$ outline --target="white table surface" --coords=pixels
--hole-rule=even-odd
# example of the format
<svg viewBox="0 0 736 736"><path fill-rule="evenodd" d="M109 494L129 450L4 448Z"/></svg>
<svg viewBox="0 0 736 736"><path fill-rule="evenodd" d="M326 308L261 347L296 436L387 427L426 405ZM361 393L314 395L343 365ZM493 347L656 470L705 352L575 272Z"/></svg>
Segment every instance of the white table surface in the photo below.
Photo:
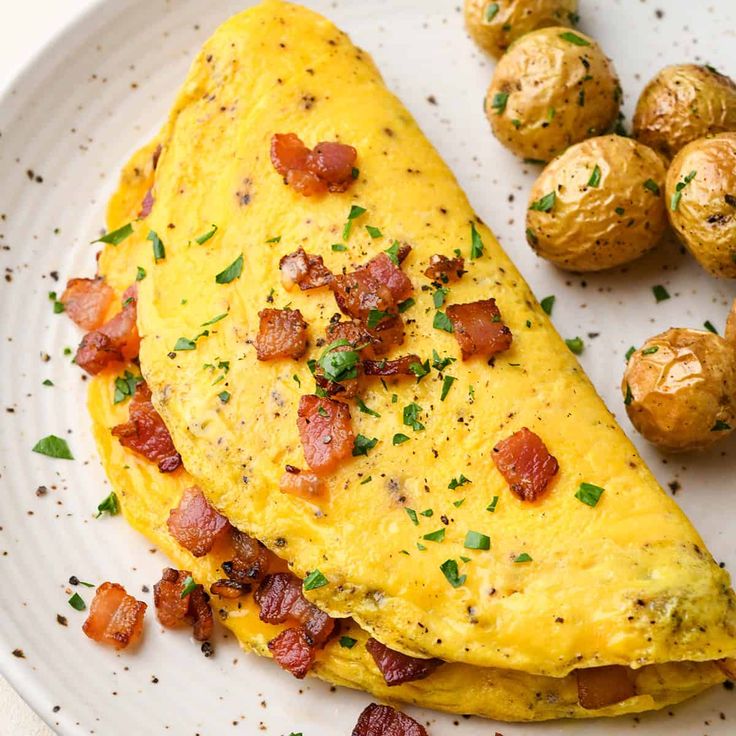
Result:
<svg viewBox="0 0 736 736"><path fill-rule="evenodd" d="M94 4L94 0L5 0L0 1L0 94L4 92L18 72L30 62L38 51L64 26L80 13ZM28 707L0 675L0 736L51 736L52 732Z"/></svg>

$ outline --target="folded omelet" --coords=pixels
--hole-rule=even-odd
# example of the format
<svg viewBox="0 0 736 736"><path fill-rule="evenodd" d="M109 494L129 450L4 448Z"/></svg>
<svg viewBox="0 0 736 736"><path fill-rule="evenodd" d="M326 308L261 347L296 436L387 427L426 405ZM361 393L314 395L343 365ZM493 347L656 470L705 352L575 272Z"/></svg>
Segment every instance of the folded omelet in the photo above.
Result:
<svg viewBox="0 0 736 736"><path fill-rule="evenodd" d="M111 229L132 219L152 181L154 209L126 242L105 248L99 269L120 292L143 270L138 302L141 368L190 476L166 477L122 449L107 431L122 418L110 403L111 375L93 379L90 404L106 469L122 496L125 516L202 582L214 580L218 559L194 560L168 537L164 521L185 485L197 484L232 524L263 541L301 578L318 568L327 583L305 594L335 618L352 618L361 645L347 651L332 642L319 656L315 672L328 680L431 707L512 720L627 713L675 703L725 678L715 662L736 655L736 612L729 580L674 502L663 492L598 396L490 231L478 221L454 178L398 100L387 90L370 58L329 22L300 6L269 0L225 23L202 49L158 139L127 168L110 208ZM468 272L445 296L449 305L494 297L514 337L512 347L492 361L462 360L453 335L434 328L436 311L432 290L417 290L415 304L406 312L407 336L401 352L457 361L422 378L377 380L360 393L365 412L352 405L354 433L377 440L367 453L347 460L326 478L328 494L311 502L278 490L285 465L305 466L296 420L299 398L315 389L307 360L259 362L252 344L264 306L299 308L310 328L312 358L322 352L313 345L336 309L331 291L287 292L280 282L279 259L302 246L337 273L386 249L394 239L413 246L402 268L417 286L428 283L422 273L434 254L465 254ZM285 185L268 158L271 136L293 131L310 144L337 139L358 149L358 177L348 192L307 199ZM493 463L492 446L524 426L539 434L560 465L549 494L533 505L516 498ZM601 710L585 710L577 704L575 669L621 664L634 670L636 696ZM388 689L364 649L359 626L394 650L449 662L425 680ZM248 605L227 620L244 646L263 653L274 628L260 622ZM582 482L606 490L592 506L576 497ZM470 531L491 538L490 549L467 549L463 542ZM218 284L216 276L243 257L241 274ZM363 208L346 239L343 229L353 204ZM457 566L452 586L445 573L449 559ZM149 161L160 144L155 180ZM404 408L415 405L406 424Z"/></svg>

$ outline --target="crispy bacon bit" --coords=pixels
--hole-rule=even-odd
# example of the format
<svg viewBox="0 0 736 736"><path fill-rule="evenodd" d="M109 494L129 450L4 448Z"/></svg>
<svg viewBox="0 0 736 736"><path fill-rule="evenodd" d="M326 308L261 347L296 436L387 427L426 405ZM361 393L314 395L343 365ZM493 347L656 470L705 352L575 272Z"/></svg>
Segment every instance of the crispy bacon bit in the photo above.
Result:
<svg viewBox="0 0 736 736"><path fill-rule="evenodd" d="M106 312L114 297L114 292L101 276L93 279L79 278L69 280L60 300L64 306L66 314L81 328L89 331L100 327L103 323Z"/></svg>
<svg viewBox="0 0 736 736"><path fill-rule="evenodd" d="M454 328L454 334L461 348L463 361L477 353L490 357L509 348L512 342L512 334L509 328L502 322L500 312L496 304L493 298L464 304L447 306L446 312Z"/></svg>
<svg viewBox="0 0 736 736"><path fill-rule="evenodd" d="M307 346L307 324L304 320L299 310L281 309L265 309L258 313L260 320L259 331L255 342L258 359L262 361L284 358L290 358L297 360L305 354Z"/></svg>
<svg viewBox="0 0 736 736"><path fill-rule="evenodd" d="M305 196L318 195L327 192L345 192L353 182L353 170L357 157L357 151L351 146L335 142L320 142L311 151L295 133L287 134L274 134L271 141L271 161L278 172L291 187Z"/></svg>
<svg viewBox="0 0 736 736"><path fill-rule="evenodd" d="M389 706L372 703L363 710L352 732L352 736L428 736L427 731L415 720L403 713Z"/></svg>
<svg viewBox="0 0 736 736"><path fill-rule="evenodd" d="M223 571L229 579L242 584L248 584L262 578L267 572L272 560L271 554L262 543L237 529L233 528L231 538L233 546L232 559L222 563Z"/></svg>
<svg viewBox="0 0 736 736"><path fill-rule="evenodd" d="M388 376L405 375L414 375L410 366L413 364L421 364L420 358L413 354L409 354L393 360L383 360L379 361L363 360L363 368L366 375Z"/></svg>
<svg viewBox="0 0 736 736"><path fill-rule="evenodd" d="M448 283L448 282L460 279L465 272L464 267L464 258L459 256L451 259L444 255L436 254L430 257L428 268L423 272L429 279L435 282Z"/></svg>
<svg viewBox="0 0 736 736"><path fill-rule="evenodd" d="M177 469L181 464L181 457L174 447L169 431L158 413L153 406L151 400L151 392L146 383L142 382L137 385L134 395L129 404L129 421L112 429L112 434L118 438L121 444L157 464L161 472L171 472Z"/></svg>
<svg viewBox="0 0 736 736"><path fill-rule="evenodd" d="M298 679L302 679L306 676L314 661L317 649L310 643L304 627L294 627L285 629L275 638L268 643L268 647L272 654L275 661L284 669L288 671Z"/></svg>
<svg viewBox="0 0 736 736"><path fill-rule="evenodd" d="M126 593L125 589L117 583L106 582L99 586L90 607L90 613L83 626L84 633L90 638L98 642L109 644L119 650L135 644L142 635L144 616L147 606Z"/></svg>
<svg viewBox="0 0 736 736"><path fill-rule="evenodd" d="M327 398L322 398L315 395L301 396L298 412L297 424L306 460L311 469L319 473L325 473L334 470L341 461L352 455L354 436L351 425L350 409L346 404Z"/></svg>
<svg viewBox="0 0 736 736"><path fill-rule="evenodd" d="M229 599L236 599L251 592L251 585L242 583L228 579L220 579L210 585L210 593L219 597Z"/></svg>
<svg viewBox="0 0 736 736"><path fill-rule="evenodd" d="M307 254L301 246L298 250L281 258L279 265L281 272L283 286L290 291L296 283L302 291L325 286L331 282L334 274L324 265L323 256Z"/></svg>
<svg viewBox="0 0 736 736"><path fill-rule="evenodd" d="M184 570L180 571L172 568L164 568L161 580L154 585L154 602L158 620L165 628L176 628L185 623L190 623L193 627L193 637L199 641L205 641L212 637L214 623L209 598L202 586L198 584L188 593L182 597L188 580L191 579L191 572Z"/></svg>
<svg viewBox="0 0 736 736"><path fill-rule="evenodd" d="M329 397L338 395L342 398L352 398L358 393L358 379L346 379L341 382L335 382L325 377L322 368L317 365L314 375L316 385Z"/></svg>
<svg viewBox="0 0 736 736"><path fill-rule="evenodd" d="M201 557L209 553L217 541L225 536L231 527L227 519L215 510L209 503L199 488L195 486L188 488L184 491L177 507L171 510L167 522L169 531L179 544L188 550L196 557Z"/></svg>
<svg viewBox="0 0 736 736"><path fill-rule="evenodd" d="M95 375L112 363L121 362L137 357L140 345L140 340L136 326L137 310L137 289L134 284L124 292L122 310L99 328L87 333L82 340L74 361L91 375Z"/></svg>
<svg viewBox="0 0 736 736"><path fill-rule="evenodd" d="M387 285L376 280L364 267L349 273L336 275L330 285L339 309L345 314L366 324L371 310L377 310L388 313L395 305L392 294Z"/></svg>
<svg viewBox="0 0 736 736"><path fill-rule="evenodd" d="M399 346L404 343L405 331L402 317L398 315L389 319L382 320L376 328L369 331L373 338L372 351L377 356L385 355L394 347Z"/></svg>
<svg viewBox="0 0 736 736"><path fill-rule="evenodd" d="M151 186L147 191L141 204L141 208L138 214L139 219L147 218L151 213L155 201L153 193L153 189Z"/></svg>
<svg viewBox="0 0 736 736"><path fill-rule="evenodd" d="M260 619L266 623L279 624L289 621L304 626L309 642L315 646L324 644L335 629L335 621L305 598L302 591L302 581L289 572L266 575L255 594L255 599L260 608Z"/></svg>
<svg viewBox="0 0 736 736"><path fill-rule="evenodd" d="M396 305L400 302L406 300L413 292L413 286L409 278L394 262L386 253L380 253L367 263L365 268L375 280L387 286ZM397 259L401 265L411 250L411 246L404 244L398 250Z"/></svg>
<svg viewBox="0 0 736 736"><path fill-rule="evenodd" d="M286 471L282 476L279 485L281 491L293 495L309 500L314 500L322 496L325 490L323 479L313 473L302 471L295 473Z"/></svg>
<svg viewBox="0 0 736 736"><path fill-rule="evenodd" d="M512 492L522 501L536 501L544 494L549 483L559 470L557 459L549 453L542 439L525 427L498 443L493 449L493 458L495 465L508 483Z"/></svg>
<svg viewBox="0 0 736 736"><path fill-rule="evenodd" d="M621 702L634 696L636 692L630 677L629 669L623 666L613 665L576 670L579 703L584 709L592 710L601 708Z"/></svg>
<svg viewBox="0 0 736 736"><path fill-rule="evenodd" d="M412 657L390 649L375 639L370 637L366 643L366 648L373 658L385 681L388 686L396 686L408 682L424 679L430 675L443 663L439 659L421 659Z"/></svg>

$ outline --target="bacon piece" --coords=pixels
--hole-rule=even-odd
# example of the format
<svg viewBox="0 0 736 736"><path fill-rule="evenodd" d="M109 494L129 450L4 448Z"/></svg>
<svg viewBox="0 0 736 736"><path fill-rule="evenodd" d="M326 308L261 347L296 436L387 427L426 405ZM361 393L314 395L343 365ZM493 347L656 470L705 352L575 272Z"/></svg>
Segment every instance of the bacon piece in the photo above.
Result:
<svg viewBox="0 0 736 736"><path fill-rule="evenodd" d="M512 342L512 334L509 328L502 322L500 312L496 304L493 298L469 303L448 306L446 312L454 328L454 334L461 348L463 361L477 353L490 357L509 348Z"/></svg>
<svg viewBox="0 0 736 736"><path fill-rule="evenodd" d="M142 635L144 615L147 607L145 603L137 600L132 596L128 595L123 587L116 583L106 582L99 586L90 607L90 612L83 626L84 633L90 638L98 642L109 644L120 650L136 643Z"/></svg>
<svg viewBox="0 0 736 736"><path fill-rule="evenodd" d="M372 347L373 353L377 356L382 356L389 352L393 348L403 344L405 336L405 329L402 317L398 315L389 319L381 321L377 327L369 331L374 339Z"/></svg>
<svg viewBox="0 0 736 736"><path fill-rule="evenodd" d="M199 641L205 641L212 636L214 624L209 598L202 585L198 584L190 592L183 596L187 581L191 576L191 572L184 570L180 571L172 568L164 568L161 580L154 585L154 603L158 620L165 628L176 628L185 623L193 625L193 637Z"/></svg>
<svg viewBox="0 0 736 736"><path fill-rule="evenodd" d="M365 268L374 279L388 288L390 292L395 305L407 299L413 292L413 286L410 279L392 259L385 253L380 253L367 263ZM411 246L405 244L399 248L397 259L400 265L411 250Z"/></svg>
<svg viewBox="0 0 736 736"><path fill-rule="evenodd" d="M296 284L302 290L308 290L328 285L333 277L332 272L324 265L323 256L307 254L301 246L298 250L281 258L279 264L282 276L282 283L288 291Z"/></svg>
<svg viewBox="0 0 736 736"><path fill-rule="evenodd" d="M459 256L452 259L440 254L436 254L430 257L428 268L424 272L425 276L435 282L446 283L460 279L465 272L464 267L464 258Z"/></svg>
<svg viewBox="0 0 736 736"><path fill-rule="evenodd" d="M233 548L232 559L222 563L222 568L229 579L239 583L246 584L259 580L267 573L272 561L272 555L262 543L237 529L233 528L231 537Z"/></svg>
<svg viewBox="0 0 736 736"><path fill-rule="evenodd" d="M271 141L270 155L272 163L278 172L292 188L306 196L318 195L327 192L345 192L353 182L353 169L357 156L357 151L351 146L335 142L320 142L311 151L295 133L273 134Z"/></svg>
<svg viewBox="0 0 736 736"><path fill-rule="evenodd" d="M260 321L258 334L255 342L258 359L262 361L284 358L290 358L297 360L305 354L307 346L307 325L302 316L300 310L280 309L265 309L259 312Z"/></svg>
<svg viewBox="0 0 736 736"><path fill-rule="evenodd" d="M169 431L158 413L153 406L151 400L151 392L146 383L142 382L137 385L134 395L129 404L129 422L115 426L112 430L112 434L118 438L121 444L157 464L160 472L171 472L177 469L181 464L181 457L174 447Z"/></svg>
<svg viewBox="0 0 736 736"><path fill-rule="evenodd" d="M330 285L339 309L345 314L364 323L366 322L372 309L387 312L394 307L394 301L392 293L387 285L376 280L366 269L362 268L349 273L336 275Z"/></svg>
<svg viewBox="0 0 736 736"><path fill-rule="evenodd" d="M390 687L413 681L424 679L430 675L443 663L439 659L418 659L390 649L372 637L366 643L366 648L373 658L386 683Z"/></svg>
<svg viewBox="0 0 736 736"><path fill-rule="evenodd" d="M581 669L576 670L579 703L584 709L592 710L601 708L621 702L635 696L636 692L630 676L629 669L623 666L612 665L593 668Z"/></svg>
<svg viewBox="0 0 736 736"><path fill-rule="evenodd" d="M428 736L427 731L415 720L403 713L389 706L372 703L363 710L352 732L352 736Z"/></svg>
<svg viewBox="0 0 736 736"><path fill-rule="evenodd" d="M151 186L147 191L141 204L141 208L138 214L139 220L147 217L151 214L153 206L155 202L153 193L153 189Z"/></svg>
<svg viewBox="0 0 736 736"><path fill-rule="evenodd" d="M325 377L322 368L317 365L314 375L316 385L330 397L338 395L342 398L353 398L358 392L358 379L346 379L341 382L335 382Z"/></svg>
<svg viewBox="0 0 736 736"><path fill-rule="evenodd" d="M209 553L217 541L227 534L231 527L227 519L211 506L199 488L195 486L185 489L177 507L171 510L167 522L169 531L179 544L188 550L196 557L201 557Z"/></svg>
<svg viewBox="0 0 736 736"><path fill-rule="evenodd" d="M76 354L75 362L93 376L113 363L126 361L137 357L140 345L140 340L136 325L137 311L137 286L133 285L127 289L123 296L123 305L121 311L98 329L87 333L82 340Z"/></svg>
<svg viewBox="0 0 736 736"><path fill-rule="evenodd" d="M89 331L100 327L103 323L106 312L114 297L114 291L101 276L93 279L79 278L69 280L60 300L64 306L66 314L81 328Z"/></svg>
<svg viewBox="0 0 736 736"><path fill-rule="evenodd" d="M421 364L421 360L417 355L409 354L393 360L383 360L379 361L363 360L363 370L366 375L388 376L403 375L414 375L411 369L411 364Z"/></svg>
<svg viewBox="0 0 736 736"><path fill-rule="evenodd" d="M287 470L282 476L280 480L279 487L282 492L297 496L309 500L313 500L323 496L325 490L323 479L313 473L302 471L289 465Z"/></svg>
<svg viewBox="0 0 736 736"><path fill-rule="evenodd" d="M298 679L302 679L306 676L314 661L316 653L315 647L309 643L308 637L303 627L286 628L275 638L268 643L268 647L272 654L275 661L284 669L288 671Z"/></svg>
<svg viewBox="0 0 736 736"><path fill-rule="evenodd" d="M251 585L242 583L228 579L220 579L210 585L210 593L219 597L229 599L236 599L251 592Z"/></svg>
<svg viewBox="0 0 736 736"><path fill-rule="evenodd" d="M260 608L260 619L266 623L279 624L289 621L303 626L308 642L315 647L324 644L335 629L335 621L305 598L302 591L302 582L294 575L288 572L266 575L255 594L255 599Z"/></svg>
<svg viewBox="0 0 736 736"><path fill-rule="evenodd" d="M306 395L301 397L298 410L297 424L306 460L311 469L319 473L325 473L334 470L341 461L352 455L354 436L351 425L350 409L346 404L327 398L323 398L313 395Z"/></svg>
<svg viewBox="0 0 736 736"><path fill-rule="evenodd" d="M522 501L536 501L544 494L549 483L558 471L559 466L555 457L550 454L542 439L525 427L498 443L493 449L493 458L495 465L508 483L512 492Z"/></svg>

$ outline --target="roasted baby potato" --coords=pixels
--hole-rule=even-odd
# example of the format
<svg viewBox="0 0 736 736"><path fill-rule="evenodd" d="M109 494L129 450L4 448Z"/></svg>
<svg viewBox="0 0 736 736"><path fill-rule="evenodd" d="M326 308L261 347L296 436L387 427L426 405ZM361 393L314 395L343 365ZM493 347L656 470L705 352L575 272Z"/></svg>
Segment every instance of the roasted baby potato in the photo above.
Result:
<svg viewBox="0 0 736 736"><path fill-rule="evenodd" d="M485 110L495 135L502 144L521 157L542 162L548 161L576 142L608 131L616 121L621 100L621 90L613 65L594 40L576 31L558 26L530 32L516 41L498 63L486 97Z"/></svg>
<svg viewBox="0 0 736 736"><path fill-rule="evenodd" d="M703 449L731 433L736 423L736 351L733 340L725 339L711 332L682 328L672 328L652 338L630 356L622 382L622 390L628 416L637 430L648 440L662 449L673 452Z"/></svg>
<svg viewBox="0 0 736 736"><path fill-rule="evenodd" d="M668 171L666 181L666 192L670 220L681 240L702 266L717 277L736 278L736 132L725 133L695 141L686 146L677 154Z"/></svg>
<svg viewBox="0 0 736 736"><path fill-rule="evenodd" d="M633 120L633 136L671 160L679 150L692 141L708 135L736 130L736 85L729 77L720 73L712 67L688 64L664 67L647 85L639 98Z"/></svg>
<svg viewBox="0 0 736 736"><path fill-rule="evenodd" d="M500 0L496 3L485 0L465 0L464 9L466 26L471 36L480 47L497 58L504 53L512 42L529 32L549 26L574 26L577 20L577 0Z"/></svg>
<svg viewBox="0 0 736 736"><path fill-rule="evenodd" d="M538 254L562 268L575 271L597 271L617 266L638 258L657 244L667 227L667 218L664 196L665 167L657 154L647 147L628 138L615 135L608 135L590 139L573 146L547 165L532 187L526 221L526 240Z"/></svg>

